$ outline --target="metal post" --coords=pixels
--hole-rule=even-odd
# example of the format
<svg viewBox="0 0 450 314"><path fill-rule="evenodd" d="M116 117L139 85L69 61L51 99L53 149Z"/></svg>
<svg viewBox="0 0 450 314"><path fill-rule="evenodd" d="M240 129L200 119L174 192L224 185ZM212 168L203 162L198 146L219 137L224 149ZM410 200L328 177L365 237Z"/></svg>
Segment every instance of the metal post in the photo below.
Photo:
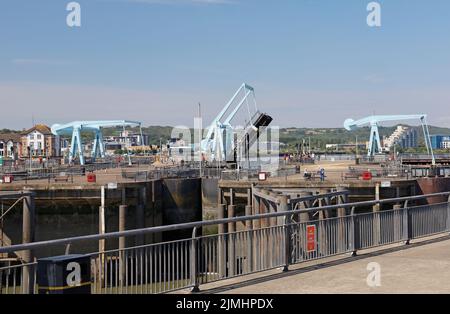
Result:
<svg viewBox="0 0 450 314"><path fill-rule="evenodd" d="M191 256L190 267L191 284L192 288L190 292L195 293L200 291L199 287L198 276L198 264L197 247L198 243L197 232L197 227L194 227L192 232L191 247L191 253L190 251Z"/></svg>
<svg viewBox="0 0 450 314"><path fill-rule="evenodd" d="M401 205L397 204L394 204L393 207L394 212L393 210L394 218L393 216L394 224L394 241L400 241L402 238L401 230L402 218L402 214Z"/></svg>
<svg viewBox="0 0 450 314"><path fill-rule="evenodd" d="M304 222L308 222L310 220L309 213L307 212L305 213L300 213L298 216L299 222L304 223ZM300 197L305 197L314 195L313 194L313 192L307 191L304 191L300 192ZM310 201L306 201L301 204L300 208L306 209L311 207Z"/></svg>
<svg viewBox="0 0 450 314"><path fill-rule="evenodd" d="M119 240L119 255L120 259L119 261L120 265L119 270L119 279L120 285L122 288L125 284L126 286L125 279L125 263L128 261L124 261L124 250L126 246L126 241L125 237L120 237ZM119 231L125 231L126 229L126 219L127 205L120 205L119 208Z"/></svg>
<svg viewBox="0 0 450 314"><path fill-rule="evenodd" d="M235 236L236 228L236 224L235 222L232 222L228 223L228 233L229 237L228 246L228 272L229 276L234 276L236 267L235 266L236 256L235 252L236 248L236 234ZM228 218L234 218L235 216L235 210L236 206L234 205L229 205L228 208Z"/></svg>
<svg viewBox="0 0 450 314"><path fill-rule="evenodd" d="M267 249L269 246L267 237L265 237L267 228L269 225L269 218L261 218L260 223L261 229L265 230L260 230L259 235L259 245L257 254L259 254L260 267L265 268L267 267L267 263L269 254ZM265 198L260 198L260 214L265 214L269 212L269 203ZM269 191L262 188L261 193L269 196Z"/></svg>
<svg viewBox="0 0 450 314"><path fill-rule="evenodd" d="M281 239L277 239L276 227L278 224L278 217L273 217L269 219L269 228L267 234L268 235L267 240L267 245L266 256L268 260L268 263L271 267L274 263L274 259L276 259L276 253L275 255L276 249L278 244ZM268 202L269 207L268 210L271 214L279 211L281 211L279 204L272 202ZM276 198L280 200L282 197L281 193L270 191L269 195ZM282 223L279 225L283 225Z"/></svg>
<svg viewBox="0 0 450 314"><path fill-rule="evenodd" d="M290 260L291 240L291 215L287 215L285 216L284 227L284 261L283 272L287 272L289 270L289 266L291 259ZM289 210L289 204L288 206L289 198L287 195L281 195L279 198L280 202L279 209L280 212L285 212ZM283 243L282 240L281 243Z"/></svg>
<svg viewBox="0 0 450 314"><path fill-rule="evenodd" d="M341 252L346 251L347 249L344 244L346 243L345 239L346 229L346 218L344 218L346 215L346 209L345 207L341 207L337 209L338 225L338 250ZM347 198L348 198L346 194L341 195L337 196L337 204L345 204L348 202ZM338 187L336 191L341 192L347 191L347 189L342 187Z"/></svg>
<svg viewBox="0 0 450 314"><path fill-rule="evenodd" d="M246 228L248 236L246 245L247 249L246 256L247 254L246 264L247 269L246 269L248 274L252 271L253 259L253 240L252 221L250 220L246 220L245 223ZM251 216L252 212L252 206L248 204L245 208L245 215L247 216Z"/></svg>
<svg viewBox="0 0 450 314"><path fill-rule="evenodd" d="M325 220L330 217L330 214L328 210L320 210L319 213L319 219L318 238L319 254L323 255L324 256L328 255L328 249L330 246L328 245L327 236L326 224ZM329 197L320 197L318 201L319 201L319 208L323 206L327 206L330 202ZM330 189L320 190L319 194L326 194L331 192L331 190Z"/></svg>
<svg viewBox="0 0 450 314"><path fill-rule="evenodd" d="M256 219L252 221L252 223L254 232L253 233L254 237L253 238L253 270L256 271L259 269L260 251L260 238L261 230L260 232L261 224L260 225L261 220L260 219ZM253 209L253 214L256 215L260 214L260 208L261 198L258 196L254 196Z"/></svg>
<svg viewBox="0 0 450 314"><path fill-rule="evenodd" d="M247 191L247 206L251 206L252 204L252 190L250 187Z"/></svg>
<svg viewBox="0 0 450 314"><path fill-rule="evenodd" d="M28 195L23 198L23 222L22 243L29 243L34 242L35 232L35 213L34 196ZM22 283L22 292L25 294L33 294L34 290L34 279L35 277L33 272L34 266L23 266ZM26 265L34 261L33 252L30 250L25 250L22 254L23 261Z"/></svg>
<svg viewBox="0 0 450 314"><path fill-rule="evenodd" d="M409 245L410 243L412 231L411 233L411 223L410 214L408 206L408 201L406 201L403 210L403 240L405 241L405 245Z"/></svg>
<svg viewBox="0 0 450 314"><path fill-rule="evenodd" d="M222 278L226 277L226 250L225 239L227 231L227 226L224 224L219 224L218 227L218 261L219 273L219 277ZM222 204L220 204L218 210L218 219L224 219L225 217L225 211L226 205Z"/></svg>
<svg viewBox="0 0 450 314"><path fill-rule="evenodd" d="M449 232L450 232L450 197L449 195L447 202L447 214L446 227L446 231Z"/></svg>
<svg viewBox="0 0 450 314"><path fill-rule="evenodd" d="M373 205L373 235L374 245L376 245L380 244L381 238L381 232L380 211L380 204L378 203L375 205ZM376 183L375 190L375 200L379 201L380 199L380 183Z"/></svg>
<svg viewBox="0 0 450 314"><path fill-rule="evenodd" d="M269 207L268 209L270 213L274 213L278 211L279 211L278 206L278 205L272 202L269 202ZM277 217L273 217L269 219L269 226L272 227L273 227L279 224L278 222L278 218ZM282 195L278 192L270 191L269 194L270 196L281 199ZM281 226L282 224L282 220L280 224Z"/></svg>
<svg viewBox="0 0 450 314"><path fill-rule="evenodd" d="M104 234L105 232L105 187L101 185L101 205L99 208L99 234ZM99 241L99 252L104 252L105 248L105 240L103 239Z"/></svg>
<svg viewBox="0 0 450 314"><path fill-rule="evenodd" d="M98 241L99 249L99 261L100 263L99 276L100 289L105 283L104 279L105 273L105 257L104 253L105 249L105 239L102 239ZM99 234L104 234L105 232L105 187L101 185L101 206L99 206Z"/></svg>
<svg viewBox="0 0 450 314"><path fill-rule="evenodd" d="M351 224L352 228L351 229L352 235L351 240L352 238L352 256L357 256L357 252L359 248L359 240L360 236L359 231L359 221L358 217L355 213L355 207L352 207L351 212Z"/></svg>
<svg viewBox="0 0 450 314"><path fill-rule="evenodd" d="M265 214L269 212L269 203L266 199L262 198L260 198L260 214ZM269 219L267 218L262 218L261 220L260 218L261 224L261 228L267 228L269 224ZM269 195L270 192L268 190L262 189L261 192L262 194Z"/></svg>

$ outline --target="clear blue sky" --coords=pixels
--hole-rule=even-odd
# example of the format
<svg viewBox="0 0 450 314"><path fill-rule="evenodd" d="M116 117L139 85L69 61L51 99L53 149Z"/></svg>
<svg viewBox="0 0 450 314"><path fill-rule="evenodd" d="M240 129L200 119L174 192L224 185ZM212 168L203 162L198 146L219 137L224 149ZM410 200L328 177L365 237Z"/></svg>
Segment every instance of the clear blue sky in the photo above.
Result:
<svg viewBox="0 0 450 314"><path fill-rule="evenodd" d="M366 23L368 0L80 0L82 20L81 28L69 28L66 24L66 0L5 0L0 3L0 104L2 111L0 126L19 129L30 126L33 116L36 121L50 124L82 119L138 119L149 125L192 125L198 102L202 103L206 124L217 113L243 81L255 87L259 107L273 116L277 125L304 127L340 127L345 117L357 118L372 114L395 114L428 113L432 124L450 127L450 0L392 0L378 1L382 6L382 28L369 28Z"/></svg>

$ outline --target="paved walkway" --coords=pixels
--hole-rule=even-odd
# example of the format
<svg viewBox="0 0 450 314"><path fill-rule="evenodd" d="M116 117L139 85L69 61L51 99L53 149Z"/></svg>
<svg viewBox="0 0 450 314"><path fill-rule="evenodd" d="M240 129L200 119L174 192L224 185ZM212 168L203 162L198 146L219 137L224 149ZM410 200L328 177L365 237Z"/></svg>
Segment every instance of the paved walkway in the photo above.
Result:
<svg viewBox="0 0 450 314"><path fill-rule="evenodd" d="M286 293L304 294L309 293L450 293L450 237L443 237L414 243L409 246L395 246L366 253L354 258L350 257L337 258L291 267L291 272L283 273L277 270L251 276L243 277L208 285L201 286L202 291L206 293L231 293L235 294ZM367 283L367 278L370 272L367 268L368 264L373 262L378 263L380 267L380 287L370 287Z"/></svg>

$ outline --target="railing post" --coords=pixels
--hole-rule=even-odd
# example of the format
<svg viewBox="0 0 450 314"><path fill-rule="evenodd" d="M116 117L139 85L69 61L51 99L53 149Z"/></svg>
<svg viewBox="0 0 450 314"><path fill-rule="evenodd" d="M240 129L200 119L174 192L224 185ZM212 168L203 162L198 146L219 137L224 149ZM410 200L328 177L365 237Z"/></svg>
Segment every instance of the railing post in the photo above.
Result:
<svg viewBox="0 0 450 314"><path fill-rule="evenodd" d="M226 244L225 235L227 232L227 224L219 224L218 227L218 257L219 277L221 278L225 278L226 276ZM218 219L224 219L225 217L225 211L226 205L222 204L220 204L218 210L219 208L218 215Z"/></svg>
<svg viewBox="0 0 450 314"><path fill-rule="evenodd" d="M228 276L232 276L236 275L236 233L235 235L236 229L236 223L234 222L229 222L228 225ZM235 212L236 206L234 205L229 205L228 208L228 218L234 218L235 216Z"/></svg>
<svg viewBox="0 0 450 314"><path fill-rule="evenodd" d="M346 209L345 207L341 207L337 209L338 225L338 239L337 237L338 242L337 247L339 252L347 251L348 249L348 245L345 240L346 236L345 237L347 225L346 214ZM337 202L336 200L337 205L340 204L346 204L347 202L347 194L337 195ZM347 191L347 189L342 187L338 187L336 192L342 192Z"/></svg>
<svg viewBox="0 0 450 314"><path fill-rule="evenodd" d="M351 236L352 242L352 256L357 256L357 252L359 248L359 241L360 237L359 230L359 219L357 215L355 213L355 207L352 207L351 212L351 228L352 238Z"/></svg>
<svg viewBox="0 0 450 314"><path fill-rule="evenodd" d="M246 262L247 267L247 271L249 274L252 270L253 260L253 233L252 220L246 220L245 222L246 230L248 235L247 240L247 264ZM252 209L251 205L247 205L245 208L245 215L247 216L251 216L252 214Z"/></svg>
<svg viewBox="0 0 450 314"><path fill-rule="evenodd" d="M197 227L194 227L192 232L191 247L191 253L190 251L191 256L190 267L191 284L192 288L190 292L195 293L200 291L199 287L198 276L198 264L197 247L198 243L197 232Z"/></svg>
<svg viewBox="0 0 450 314"><path fill-rule="evenodd" d="M120 287L122 287L126 285L125 280L125 263L128 263L127 262L124 257L124 250L126 246L126 241L125 237L119 237L119 281ZM127 205L120 205L119 208L119 231L125 231L126 229L126 219Z"/></svg>
<svg viewBox="0 0 450 314"><path fill-rule="evenodd" d="M405 204L403 210L403 238L405 242L405 245L409 245L410 244L411 236L411 227L410 214L408 206L408 201L405 201Z"/></svg>
<svg viewBox="0 0 450 314"><path fill-rule="evenodd" d="M285 216L284 227L284 238L285 236L284 243L284 261L283 272L285 272L289 271L289 266L291 262L291 224L292 222L291 215L287 215Z"/></svg>
<svg viewBox="0 0 450 314"><path fill-rule="evenodd" d="M284 261L283 272L287 272L291 261L290 257L291 241L291 215L286 215L284 221L284 227L283 225L284 233ZM285 212L289 211L289 201L290 197L287 195L280 195L279 198L280 203L279 204L278 211L281 212Z"/></svg>
<svg viewBox="0 0 450 314"><path fill-rule="evenodd" d="M447 205L447 214L446 227L446 231L449 232L450 232L450 195L448 196Z"/></svg>
<svg viewBox="0 0 450 314"><path fill-rule="evenodd" d="M34 242L35 230L35 214L34 195L28 195L23 198L23 224L22 243L30 243ZM23 268L22 279L22 292L25 294L33 294L34 292L34 265L32 266L28 265ZM32 262L34 258L32 250L26 250L22 253L24 263L28 264Z"/></svg>

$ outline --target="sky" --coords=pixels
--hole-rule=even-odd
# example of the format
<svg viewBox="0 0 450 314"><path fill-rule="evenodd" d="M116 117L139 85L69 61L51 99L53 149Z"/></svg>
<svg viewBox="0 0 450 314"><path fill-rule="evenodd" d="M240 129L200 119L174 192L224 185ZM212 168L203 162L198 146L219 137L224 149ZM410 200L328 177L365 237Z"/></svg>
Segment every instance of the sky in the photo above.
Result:
<svg viewBox="0 0 450 314"><path fill-rule="evenodd" d="M369 27L366 21L368 0L78 0L81 7L81 27L68 27L66 23L68 0L3 0L0 5L0 128L22 129L30 127L33 122L51 124L79 120L125 119L142 121L144 125L184 125L192 127L200 101L205 125L213 119L243 82L254 86L258 108L274 117L273 124L282 127L341 127L346 118L359 118L373 114L407 114L426 113L431 124L450 128L450 18L450 0L381 0L381 27Z"/></svg>

